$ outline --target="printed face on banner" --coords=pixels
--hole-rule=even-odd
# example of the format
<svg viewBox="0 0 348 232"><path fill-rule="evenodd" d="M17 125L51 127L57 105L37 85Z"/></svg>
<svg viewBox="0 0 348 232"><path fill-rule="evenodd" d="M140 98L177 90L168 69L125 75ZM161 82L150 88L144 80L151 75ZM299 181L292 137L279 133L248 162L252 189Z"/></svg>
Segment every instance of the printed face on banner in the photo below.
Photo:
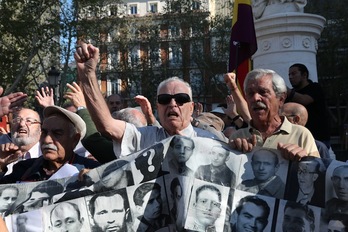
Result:
<svg viewBox="0 0 348 232"><path fill-rule="evenodd" d="M18 194L18 190L15 188L10 187L3 190L0 196L0 212L4 212L10 208L15 202L17 200Z"/></svg>
<svg viewBox="0 0 348 232"><path fill-rule="evenodd" d="M305 218L307 217L306 213L302 210L301 209L287 208L284 213L283 226L283 232L304 232L311 231L309 221Z"/></svg>
<svg viewBox="0 0 348 232"><path fill-rule="evenodd" d="M98 228L102 231L125 231L126 225L126 211L124 208L124 201L121 195L117 194L109 197L105 196L101 196L96 199L94 203L95 205L95 211L93 217L95 223Z"/></svg>
<svg viewBox="0 0 348 232"><path fill-rule="evenodd" d="M143 211L142 212L143 216L146 220L151 221L156 219L160 217L162 209L162 202L160 190L154 189L153 190L147 193L144 197L144 202L142 208Z"/></svg>
<svg viewBox="0 0 348 232"><path fill-rule="evenodd" d="M236 228L236 232L242 232L246 231L257 232L262 232L267 224L267 215L265 215L265 211L262 206L259 206L251 202L246 202L242 207L240 212L237 217Z"/></svg>
<svg viewBox="0 0 348 232"><path fill-rule="evenodd" d="M261 150L254 153L252 159L252 168L254 175L256 179L262 181L266 181L272 177L276 175L275 174L278 168L277 158L276 154L271 153L270 151L265 150Z"/></svg>
<svg viewBox="0 0 348 232"><path fill-rule="evenodd" d="M215 167L219 167L225 164L229 157L229 152L225 149L222 147L214 146L210 154L211 158L211 165Z"/></svg>
<svg viewBox="0 0 348 232"><path fill-rule="evenodd" d="M310 161L299 162L299 166L298 168L297 175L298 179L299 187L303 193L307 193L311 192L314 188L314 183L317 179L319 175L318 174L316 170L316 163L314 163L318 161L313 161L308 162Z"/></svg>
<svg viewBox="0 0 348 232"><path fill-rule="evenodd" d="M348 165L343 165L345 166L340 166L336 168L334 170L331 178L335 192L339 200L348 201Z"/></svg>
<svg viewBox="0 0 348 232"><path fill-rule="evenodd" d="M209 226L214 225L217 218L219 218L221 211L221 205L220 200L218 195L215 191L208 189L204 189L199 193L197 197L195 207L196 205L196 218L200 223L206 227Z"/></svg>
<svg viewBox="0 0 348 232"><path fill-rule="evenodd" d="M78 208L74 208L71 204L62 202L64 203L59 204L57 207L52 210L51 215L52 231L55 232L62 232L60 231L69 232L79 232L83 226L84 218L79 218L81 217L81 213L80 213Z"/></svg>
<svg viewBox="0 0 348 232"><path fill-rule="evenodd" d="M185 163L190 158L193 153L193 148L194 146L193 141L184 138L181 138L177 139L173 147L173 158L179 163Z"/></svg>

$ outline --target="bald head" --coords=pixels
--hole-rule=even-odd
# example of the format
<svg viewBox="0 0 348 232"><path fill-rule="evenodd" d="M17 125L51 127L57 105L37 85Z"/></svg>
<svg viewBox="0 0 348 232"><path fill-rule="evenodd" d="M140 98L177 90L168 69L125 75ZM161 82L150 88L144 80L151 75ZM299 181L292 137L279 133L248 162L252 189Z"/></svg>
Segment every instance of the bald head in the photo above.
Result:
<svg viewBox="0 0 348 232"><path fill-rule="evenodd" d="M305 126L306 122L307 124L308 117L308 113L306 109L303 105L297 103L291 102L287 103L285 103L282 108L282 112L281 113L282 115L287 117L287 118L291 123L300 125Z"/></svg>
<svg viewBox="0 0 348 232"><path fill-rule="evenodd" d="M137 127L140 127L147 126L147 121L144 114L139 110L135 108L126 108L112 113L112 116L116 119L122 120L133 124Z"/></svg>

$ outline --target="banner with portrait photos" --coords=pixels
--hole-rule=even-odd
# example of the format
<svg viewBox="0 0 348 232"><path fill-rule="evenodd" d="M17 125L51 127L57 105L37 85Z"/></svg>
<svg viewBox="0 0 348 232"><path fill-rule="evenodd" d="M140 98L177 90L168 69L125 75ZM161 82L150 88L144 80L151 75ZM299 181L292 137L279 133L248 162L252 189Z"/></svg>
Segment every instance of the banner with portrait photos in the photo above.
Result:
<svg viewBox="0 0 348 232"><path fill-rule="evenodd" d="M181 136L173 136L141 151L105 164L88 172L80 182L76 176L68 178L38 182L1 185L0 190L3 195L7 194L7 203L0 207L7 208L3 215L10 231L145 231L214 231L218 232L263 231L332 231L346 228L348 219L348 164L334 160L326 160L310 157L304 159L300 162L290 162L284 159L277 150L272 149L258 148L249 153L245 154L230 149L228 145L222 142L206 138L189 138Z"/></svg>

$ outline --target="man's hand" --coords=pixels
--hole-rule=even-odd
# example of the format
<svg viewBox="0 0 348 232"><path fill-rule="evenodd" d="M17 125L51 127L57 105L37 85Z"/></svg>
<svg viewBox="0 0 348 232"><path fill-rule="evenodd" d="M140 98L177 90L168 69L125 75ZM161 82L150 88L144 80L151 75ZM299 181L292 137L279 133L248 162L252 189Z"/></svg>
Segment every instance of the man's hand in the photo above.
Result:
<svg viewBox="0 0 348 232"><path fill-rule="evenodd" d="M0 97L0 117L1 117L10 113L11 111L12 113L13 108L21 106L25 102L27 98L27 94L25 94L22 92L14 92L16 93L12 93L6 96ZM3 92L3 89L4 88L0 87L0 96Z"/></svg>
<svg viewBox="0 0 348 232"><path fill-rule="evenodd" d="M284 158L288 160L295 161L300 161L302 157L308 156L308 153L302 148L297 145L293 144L288 144L278 143L277 149L279 150Z"/></svg>
<svg viewBox="0 0 348 232"><path fill-rule="evenodd" d="M227 107L226 109L222 108L226 115L230 117L231 118L233 118L238 115L237 108L236 110L236 105L235 103L232 95L228 95L226 98Z"/></svg>
<svg viewBox="0 0 348 232"><path fill-rule="evenodd" d="M244 153L252 151L252 150L256 145L257 140L256 139L256 135L253 135L249 138L238 138L229 141L229 144L233 150L234 149L244 152Z"/></svg>
<svg viewBox="0 0 348 232"><path fill-rule="evenodd" d="M68 83L67 86L71 91L66 92L64 96L65 99L69 99L76 108L81 107L86 107L86 104L84 96L82 91L79 85L75 82L73 82L72 85Z"/></svg>
<svg viewBox="0 0 348 232"><path fill-rule="evenodd" d="M77 46L76 47L76 52L74 53L74 57L77 64L78 73L79 73L78 77L81 78L87 78L88 76L88 72L95 72L99 58L99 49L91 44L88 44L84 42L80 41L79 41Z"/></svg>
<svg viewBox="0 0 348 232"><path fill-rule="evenodd" d="M234 90L238 88L236 82L236 74L231 72L232 73L228 73L224 74L224 80L226 84L230 90Z"/></svg>
<svg viewBox="0 0 348 232"><path fill-rule="evenodd" d="M148 125L153 125L156 121L156 119L154 115L153 114L151 103L149 101L146 97L141 95L138 95L134 97L135 102L140 105L141 109L144 114L147 121Z"/></svg>
<svg viewBox="0 0 348 232"><path fill-rule="evenodd" d="M44 108L48 106L54 106L54 95L53 88L50 88L46 86L41 88L41 93L40 91L36 91L36 95L35 98L39 105Z"/></svg>
<svg viewBox="0 0 348 232"><path fill-rule="evenodd" d="M0 147L0 164L1 170L5 170L3 169L9 164L13 162L19 160L17 159L23 155L18 146L12 143L7 143L5 144L1 144Z"/></svg>

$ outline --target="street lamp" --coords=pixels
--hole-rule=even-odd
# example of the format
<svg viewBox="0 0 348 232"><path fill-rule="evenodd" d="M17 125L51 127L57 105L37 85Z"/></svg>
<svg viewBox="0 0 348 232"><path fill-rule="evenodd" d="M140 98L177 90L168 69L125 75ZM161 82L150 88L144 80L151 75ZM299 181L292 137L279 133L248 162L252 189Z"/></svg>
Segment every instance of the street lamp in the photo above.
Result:
<svg viewBox="0 0 348 232"><path fill-rule="evenodd" d="M50 88L53 88L54 92L54 99L55 103L57 102L57 98L56 93L57 93L56 89L59 84L60 80L60 72L53 66L52 66L48 73L48 81Z"/></svg>

